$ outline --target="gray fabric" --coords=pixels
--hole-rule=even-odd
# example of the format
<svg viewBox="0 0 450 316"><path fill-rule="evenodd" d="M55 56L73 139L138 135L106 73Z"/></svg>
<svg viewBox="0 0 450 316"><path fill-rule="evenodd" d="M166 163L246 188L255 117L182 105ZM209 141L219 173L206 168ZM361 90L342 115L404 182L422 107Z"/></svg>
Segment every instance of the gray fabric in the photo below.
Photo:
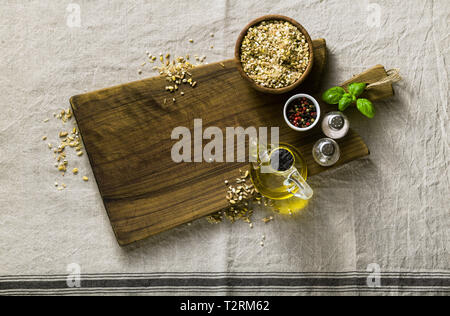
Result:
<svg viewBox="0 0 450 316"><path fill-rule="evenodd" d="M374 6L368 1L156 1L77 1L81 9L81 28L70 28L67 24L67 1L22 1L3 0L0 11L0 90L1 100L0 129L0 275L66 274L67 264L78 263L83 273L216 272L316 272L365 271L369 263L378 263L383 271L449 271L449 178L449 26L449 1L376 1L381 14L379 27L372 24ZM362 136L371 150L370 157L309 179L316 197L306 210L292 218L277 215L272 223L264 224L259 219L272 213L266 210L257 210L254 230L244 223L211 225L203 219L172 230L126 248L120 248L115 240L86 156L69 158L80 170L79 177L68 174L63 180L54 167L53 154L47 149L47 142L55 143L62 124L52 118L52 113L68 107L68 98L73 95L140 79L137 71L145 56L145 52L206 55L209 62L232 58L237 35L249 20L268 13L278 13L290 16L302 23L314 38L326 38L330 54L329 70L324 79L325 87L341 82L376 64L400 68L404 81L396 85L396 97L376 104L378 113L371 122L354 111L349 114L353 126ZM67 183L68 188L60 193L54 186L54 181ZM92 178L87 184L80 180L83 174ZM148 65L142 76L153 76ZM265 247L260 246L262 234L266 236ZM49 141L40 140L47 134Z"/></svg>

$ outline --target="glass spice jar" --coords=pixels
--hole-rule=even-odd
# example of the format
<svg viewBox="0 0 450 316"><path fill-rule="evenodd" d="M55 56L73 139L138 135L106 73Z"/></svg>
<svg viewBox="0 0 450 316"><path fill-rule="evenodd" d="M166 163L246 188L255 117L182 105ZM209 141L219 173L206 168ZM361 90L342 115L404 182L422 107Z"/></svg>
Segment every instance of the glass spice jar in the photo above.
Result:
<svg viewBox="0 0 450 316"><path fill-rule="evenodd" d="M323 119L322 124L322 130L325 135L330 138L335 139L340 139L346 136L349 130L350 126L349 120L343 113L338 111L328 113Z"/></svg>
<svg viewBox="0 0 450 316"><path fill-rule="evenodd" d="M318 164L325 167L329 167L336 164L340 157L340 149L338 144L333 139L327 138L323 138L316 142L313 148L313 152L312 153L315 160Z"/></svg>

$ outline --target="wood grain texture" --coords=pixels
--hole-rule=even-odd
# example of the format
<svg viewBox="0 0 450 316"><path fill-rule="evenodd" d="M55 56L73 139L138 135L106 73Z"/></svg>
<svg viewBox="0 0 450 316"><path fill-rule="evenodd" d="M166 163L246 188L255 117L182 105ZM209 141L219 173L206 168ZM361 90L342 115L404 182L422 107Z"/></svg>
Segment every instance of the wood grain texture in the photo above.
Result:
<svg viewBox="0 0 450 316"><path fill-rule="evenodd" d="M283 105L290 95L266 95L252 89L240 75L233 60L227 60L223 67L218 63L196 68L192 73L199 86L195 89L185 88L185 97L177 96L177 103L168 102L164 105L163 100L172 96L165 91L166 82L164 78L156 77L77 96L71 98L71 103L103 201L119 244L126 245L215 212L226 207L224 180L236 178L239 168L247 167L246 163L174 163L171 158L171 148L176 141L171 140L171 133L174 127L185 126L192 130L194 118L203 119L203 130L209 126L226 127L272 126L280 128L280 140L298 146L308 162L309 174L313 175L326 170L313 162L311 151L314 142L323 136L319 129L306 133L293 132L284 122L282 113ZM316 93L326 62L326 48L324 40L315 40L314 45L316 53L315 67L311 76L297 91ZM341 141L342 157L338 165L368 155L368 150L363 140L352 130L347 137ZM381 65L352 80L364 79L369 82L387 75ZM331 109L324 104L322 109L325 113ZM384 90L379 94L388 96Z"/></svg>

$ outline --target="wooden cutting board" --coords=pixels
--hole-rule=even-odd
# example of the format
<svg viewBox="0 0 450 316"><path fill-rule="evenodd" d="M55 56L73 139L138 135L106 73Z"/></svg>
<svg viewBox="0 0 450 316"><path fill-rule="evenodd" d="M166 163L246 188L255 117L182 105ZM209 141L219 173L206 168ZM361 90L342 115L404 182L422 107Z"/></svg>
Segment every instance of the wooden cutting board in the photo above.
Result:
<svg viewBox="0 0 450 316"><path fill-rule="evenodd" d="M307 159L309 176L327 170L314 163L311 152L314 142L323 136L319 128L307 133L295 132L286 126L282 114L283 105L292 93L279 96L265 95L255 91L241 78L233 60L223 61L224 67L218 63L195 68L192 73L199 86L194 89L186 88L184 97L178 96L176 103L163 104L164 98L171 99L173 95L165 91L166 80L160 76L72 97L70 101L106 209L119 244L126 245L223 209L226 205L224 180L236 178L239 174L239 168L247 167L246 163L174 163L171 158L171 148L176 141L171 140L171 133L174 127L183 126L193 129L194 118L203 119L203 129L210 126L225 127L274 126L280 127L280 141L296 145ZM315 65L311 75L299 91L309 93L317 92L327 59L325 40L314 40ZM352 131L341 143L342 157L337 166L369 154L368 148L357 134ZM378 66L356 77L352 81L373 82L387 76L383 66ZM392 86L386 85L371 91L369 97L374 100L392 95ZM326 105L321 105L322 111L326 112L332 109Z"/></svg>

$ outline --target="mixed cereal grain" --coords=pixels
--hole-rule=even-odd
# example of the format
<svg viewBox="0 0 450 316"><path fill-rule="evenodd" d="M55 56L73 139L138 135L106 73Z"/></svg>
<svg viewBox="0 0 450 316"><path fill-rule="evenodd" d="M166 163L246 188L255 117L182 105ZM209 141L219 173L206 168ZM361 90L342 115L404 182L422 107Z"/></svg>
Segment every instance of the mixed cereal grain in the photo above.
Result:
<svg viewBox="0 0 450 316"><path fill-rule="evenodd" d="M241 62L245 73L260 86L276 89L289 86L296 82L305 72L310 62L310 48L307 40L304 34L294 25L286 21L274 21L264 21L257 25L249 29L241 44Z"/></svg>

